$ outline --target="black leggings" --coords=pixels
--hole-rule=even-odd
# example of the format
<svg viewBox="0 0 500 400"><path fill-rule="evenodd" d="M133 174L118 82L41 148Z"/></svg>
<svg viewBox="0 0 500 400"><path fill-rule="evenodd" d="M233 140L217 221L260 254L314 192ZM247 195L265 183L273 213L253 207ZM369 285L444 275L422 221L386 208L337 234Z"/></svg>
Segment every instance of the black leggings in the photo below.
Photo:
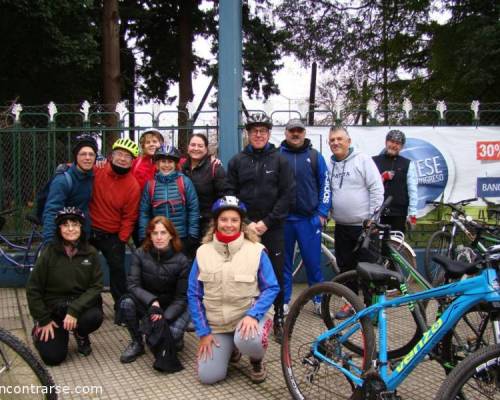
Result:
<svg viewBox="0 0 500 400"><path fill-rule="evenodd" d="M275 313L274 318L274 322L283 321L284 318L283 311L284 298L283 283L284 253L284 227L279 227L267 231L261 236L262 243L266 248L276 276L280 289L280 291L274 302L274 307Z"/></svg>
<svg viewBox="0 0 500 400"><path fill-rule="evenodd" d="M46 342L41 341L37 338L33 338L35 347L38 351L43 361L48 365L58 365L64 361L68 352L69 332L62 327L62 320L54 317L54 322L56 322L59 327L54 329L54 339L50 339ZM96 306L84 311L78 319L77 324L76 333L81 337L86 336L95 331L100 327L103 321L103 313L102 308Z"/></svg>

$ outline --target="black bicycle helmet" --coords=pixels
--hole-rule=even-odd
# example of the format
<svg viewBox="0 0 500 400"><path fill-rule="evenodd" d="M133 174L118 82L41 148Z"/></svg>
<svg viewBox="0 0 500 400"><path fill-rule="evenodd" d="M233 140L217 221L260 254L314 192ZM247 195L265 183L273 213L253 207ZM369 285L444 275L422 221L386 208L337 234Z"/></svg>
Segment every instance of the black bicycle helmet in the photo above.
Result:
<svg viewBox="0 0 500 400"><path fill-rule="evenodd" d="M75 220L79 222L83 225L85 221L85 214L79 208L75 207L71 206L73 207L65 207L56 213L55 222L56 226L58 226L65 222L67 220Z"/></svg>
<svg viewBox="0 0 500 400"><path fill-rule="evenodd" d="M98 150L97 142L92 134L82 134L78 136L77 135L75 143L72 149L72 153L75 160L76 158L78 153L82 147L87 147L85 146L91 147L96 154L97 154Z"/></svg>
<svg viewBox="0 0 500 400"><path fill-rule="evenodd" d="M243 220L247 214L247 209L244 203L235 196L225 196L215 201L212 207L211 211L214 219L217 219L221 212L231 209L237 211L240 215Z"/></svg>
<svg viewBox="0 0 500 400"><path fill-rule="evenodd" d="M398 130L391 130L387 133L386 137L386 141L390 140L396 142L400 143L403 145L405 144L406 140L405 134L402 131Z"/></svg>
<svg viewBox="0 0 500 400"><path fill-rule="evenodd" d="M272 123L271 119L265 114L263 113L261 114L253 114L248 117L245 125L245 129L248 131L252 128L258 126L264 126L268 128L268 129L272 129Z"/></svg>
<svg viewBox="0 0 500 400"><path fill-rule="evenodd" d="M155 151L155 153L153 157L153 161L157 161L161 159L171 159L177 162L180 160L180 153L177 148L172 145L168 144L170 145L163 145Z"/></svg>

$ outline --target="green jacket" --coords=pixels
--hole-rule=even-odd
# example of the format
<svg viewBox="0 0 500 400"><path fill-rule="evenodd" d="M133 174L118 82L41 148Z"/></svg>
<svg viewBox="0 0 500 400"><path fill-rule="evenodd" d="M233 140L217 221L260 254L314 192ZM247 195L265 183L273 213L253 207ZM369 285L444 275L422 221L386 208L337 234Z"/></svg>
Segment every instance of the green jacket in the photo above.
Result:
<svg viewBox="0 0 500 400"><path fill-rule="evenodd" d="M82 312L98 304L103 286L103 276L95 247L84 245L78 248L76 255L70 258L66 253L61 243L52 243L47 246L38 258L35 266L30 275L26 288L26 294L31 315L42 327L53 320L52 312L59 305L64 302L68 303L67 313L78 319Z"/></svg>

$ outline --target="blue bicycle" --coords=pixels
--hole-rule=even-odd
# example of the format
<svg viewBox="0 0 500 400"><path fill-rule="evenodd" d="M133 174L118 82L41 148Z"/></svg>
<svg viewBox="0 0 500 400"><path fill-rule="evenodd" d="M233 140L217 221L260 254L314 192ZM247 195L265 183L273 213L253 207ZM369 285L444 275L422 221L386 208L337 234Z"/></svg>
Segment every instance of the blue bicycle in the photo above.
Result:
<svg viewBox="0 0 500 400"><path fill-rule="evenodd" d="M17 242L8 239L5 235L0 233L0 258L3 258L2 266L9 268L14 268L17 272L24 273L29 273L33 268L37 259L43 249L42 236L40 229L41 225L37 218L31 215L27 215L26 220L31 223L32 227L31 232L26 236L21 237ZM11 209L0 212L0 232L6 222L4 216L14 213L16 209ZM17 252L17 256L13 255Z"/></svg>
<svg viewBox="0 0 500 400"><path fill-rule="evenodd" d="M421 292L386 300L385 291L401 286L405 278L398 272L388 270L381 265L369 263L359 263L357 270L360 279L370 282L377 294L377 303L365 308L361 299L345 286L331 282L318 284L303 292L293 304L285 324L281 355L282 368L288 388L294 399L315 399L320 398L362 400L401 400L396 389L426 356L439 360L439 344L445 336L451 334L458 321L471 310L480 305L489 308L495 316L500 309L500 284L497 270L500 265L500 246L492 246L482 259L472 264L466 264L439 256L435 258L451 277L457 279L465 275L477 274L473 277ZM449 305L430 327L422 326L423 338L400 360L389 360L388 354L386 310L390 308L406 307L437 298L451 298ZM356 313L346 320L335 319L336 312L347 305L353 307ZM311 300L317 296L322 296L321 318L313 314ZM496 316L492 324L496 339L500 338L499 320ZM325 321L334 319L336 325L329 330ZM376 326L378 343L376 343L375 329L372 321L376 318L378 322ZM408 329L401 323L399 329ZM451 397L437 397L447 400Z"/></svg>

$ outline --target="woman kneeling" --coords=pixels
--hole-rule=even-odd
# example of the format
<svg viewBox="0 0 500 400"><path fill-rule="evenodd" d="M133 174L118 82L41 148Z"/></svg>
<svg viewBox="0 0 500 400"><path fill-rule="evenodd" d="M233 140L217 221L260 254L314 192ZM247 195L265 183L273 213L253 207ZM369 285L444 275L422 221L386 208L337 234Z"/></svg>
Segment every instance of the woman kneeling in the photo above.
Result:
<svg viewBox="0 0 500 400"><path fill-rule="evenodd" d="M120 360L123 364L135 361L140 355L144 354L144 346L142 336L144 328L139 326L140 319L147 315L146 324L151 324L155 330L160 322L168 324L169 332L163 331L161 340L167 340L175 352L183 347L183 334L190 319L187 303L186 293L189 271L189 262L181 251L182 247L181 241L173 223L163 216L156 216L147 225L145 242L132 257L130 273L128 277L128 293L121 298L120 305L121 321L127 325L132 340L121 356ZM154 367L161 371L174 373L174 369L162 368L158 356Z"/></svg>
<svg viewBox="0 0 500 400"><path fill-rule="evenodd" d="M265 315L280 290L270 261L256 235L251 232L243 222L246 212L245 205L233 196L226 196L216 201L212 207L213 223L197 252L196 259L192 267L189 280L188 297L189 306L197 334L200 338L198 353L198 374L202 383L211 384L226 378L228 362L237 362L243 354L249 356L252 367L250 377L255 384L265 381L267 373L263 361L268 342L268 335L273 323Z"/></svg>
<svg viewBox="0 0 500 400"><path fill-rule="evenodd" d="M82 211L74 207L66 207L56 214L55 223L57 227L55 240L45 248L38 259L27 283L26 292L30 313L36 322L33 331L34 344L44 362L49 365L58 365L66 358L68 351L69 331L73 331L77 344L77 351L86 357L92 352L89 335L101 326L103 319L101 292L103 288L103 278L96 250L87 243L82 227L85 221L85 217Z"/></svg>

